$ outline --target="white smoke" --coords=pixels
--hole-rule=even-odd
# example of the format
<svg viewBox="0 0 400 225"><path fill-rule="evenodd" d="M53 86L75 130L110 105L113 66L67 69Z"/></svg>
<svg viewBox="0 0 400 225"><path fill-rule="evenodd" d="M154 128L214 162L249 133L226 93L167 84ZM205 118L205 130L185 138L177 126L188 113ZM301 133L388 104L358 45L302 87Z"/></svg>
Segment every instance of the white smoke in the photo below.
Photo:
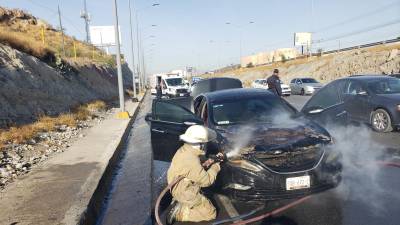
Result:
<svg viewBox="0 0 400 225"><path fill-rule="evenodd" d="M371 212L378 213L384 209L383 197L391 196L398 201L400 198L399 194L393 192L387 191L388 189L383 186L379 180L387 168L377 163L380 161L388 161L392 160L385 155L385 147L371 139L372 130L364 126L353 126L341 127L330 125L326 128L335 140L331 150L340 152L343 156L341 160L343 166L342 177L342 181L338 188L334 192L345 200L361 202L366 205L368 205Z"/></svg>
<svg viewBox="0 0 400 225"><path fill-rule="evenodd" d="M232 137L228 137L232 139L232 150L226 153L228 158L234 157L240 153L240 150L248 145L251 139L254 135L255 130L253 127L247 126L243 126L238 129Z"/></svg>

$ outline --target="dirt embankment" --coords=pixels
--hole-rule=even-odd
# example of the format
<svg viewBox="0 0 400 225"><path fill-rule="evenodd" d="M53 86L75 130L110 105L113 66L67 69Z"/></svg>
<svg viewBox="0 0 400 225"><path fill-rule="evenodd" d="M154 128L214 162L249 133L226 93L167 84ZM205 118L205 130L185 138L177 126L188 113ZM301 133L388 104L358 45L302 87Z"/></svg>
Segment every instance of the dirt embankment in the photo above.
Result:
<svg viewBox="0 0 400 225"><path fill-rule="evenodd" d="M301 59L252 68L243 68L230 71L206 76L224 76L235 77L241 79L245 86L250 86L252 81L259 78L264 78L271 75L274 68L280 69L281 78L285 83L289 83L292 78L299 77L312 77L324 83L343 77L351 75L378 74L385 74L400 73L400 45L398 42L394 44L390 44L367 48L332 54L305 59Z"/></svg>
<svg viewBox="0 0 400 225"><path fill-rule="evenodd" d="M107 101L115 99L118 95L117 82L117 77L115 68L106 65L84 64L73 62L66 64L59 68L54 68L32 56L14 49L6 45L0 44L0 127L14 123L19 124L31 122L43 115L56 115L62 112L66 112L79 105L95 100L99 99ZM125 64L123 68L124 80L124 84L128 87L132 87L132 73Z"/></svg>

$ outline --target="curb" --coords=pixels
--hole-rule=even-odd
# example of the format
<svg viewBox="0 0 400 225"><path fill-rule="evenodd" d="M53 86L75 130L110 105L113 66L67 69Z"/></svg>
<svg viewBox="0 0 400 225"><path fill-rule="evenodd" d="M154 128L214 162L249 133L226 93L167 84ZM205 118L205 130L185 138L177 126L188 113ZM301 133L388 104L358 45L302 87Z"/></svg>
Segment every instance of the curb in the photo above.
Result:
<svg viewBox="0 0 400 225"><path fill-rule="evenodd" d="M120 161L123 154L123 150L125 146L126 142L132 126L134 122L141 107L143 101L148 93L146 91L142 98L139 102L133 114L130 118L130 120L126 127L120 140L102 175L92 196L85 210L81 215L78 224L83 225L92 224L96 224L97 217L99 218L103 205L104 200L111 189L112 188L112 184L114 172Z"/></svg>

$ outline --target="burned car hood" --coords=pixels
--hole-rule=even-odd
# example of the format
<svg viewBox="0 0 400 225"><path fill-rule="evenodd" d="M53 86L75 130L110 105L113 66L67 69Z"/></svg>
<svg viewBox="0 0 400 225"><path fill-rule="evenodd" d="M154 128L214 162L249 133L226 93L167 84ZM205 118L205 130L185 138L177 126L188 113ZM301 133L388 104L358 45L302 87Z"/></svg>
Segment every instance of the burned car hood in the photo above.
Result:
<svg viewBox="0 0 400 225"><path fill-rule="evenodd" d="M250 160L268 169L278 172L291 172L310 169L314 167L320 160L323 156L324 152L324 146L331 143L331 137L327 131L318 125L310 121L302 121L291 125L265 124L256 124L251 126L245 125L234 125L225 128L221 135L224 136L222 145L225 152L229 152L234 151L237 156Z"/></svg>

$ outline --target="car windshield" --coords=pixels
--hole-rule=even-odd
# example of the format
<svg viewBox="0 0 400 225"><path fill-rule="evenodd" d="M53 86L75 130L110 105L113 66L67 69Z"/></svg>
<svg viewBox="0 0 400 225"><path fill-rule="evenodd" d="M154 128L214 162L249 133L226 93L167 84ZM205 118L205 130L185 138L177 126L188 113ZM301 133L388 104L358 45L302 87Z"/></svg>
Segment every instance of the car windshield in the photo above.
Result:
<svg viewBox="0 0 400 225"><path fill-rule="evenodd" d="M312 78L308 78L304 79L301 79L302 83L319 83L319 82Z"/></svg>
<svg viewBox="0 0 400 225"><path fill-rule="evenodd" d="M393 94L400 93L400 80L398 79L381 79L383 80L378 80L372 81L368 83L368 86L371 91L376 94Z"/></svg>
<svg viewBox="0 0 400 225"><path fill-rule="evenodd" d="M241 123L246 123L265 122L269 123L273 122L274 117L278 115L287 114L290 116L294 116L297 112L291 108L283 102L277 98L268 98L264 97L262 98L240 99L239 100L214 103L212 106L213 120L215 124L220 125L225 125Z"/></svg>
<svg viewBox="0 0 400 225"><path fill-rule="evenodd" d="M166 79L166 81L169 87L170 86L175 86L184 85L183 80L182 78L168 78L170 79Z"/></svg>

